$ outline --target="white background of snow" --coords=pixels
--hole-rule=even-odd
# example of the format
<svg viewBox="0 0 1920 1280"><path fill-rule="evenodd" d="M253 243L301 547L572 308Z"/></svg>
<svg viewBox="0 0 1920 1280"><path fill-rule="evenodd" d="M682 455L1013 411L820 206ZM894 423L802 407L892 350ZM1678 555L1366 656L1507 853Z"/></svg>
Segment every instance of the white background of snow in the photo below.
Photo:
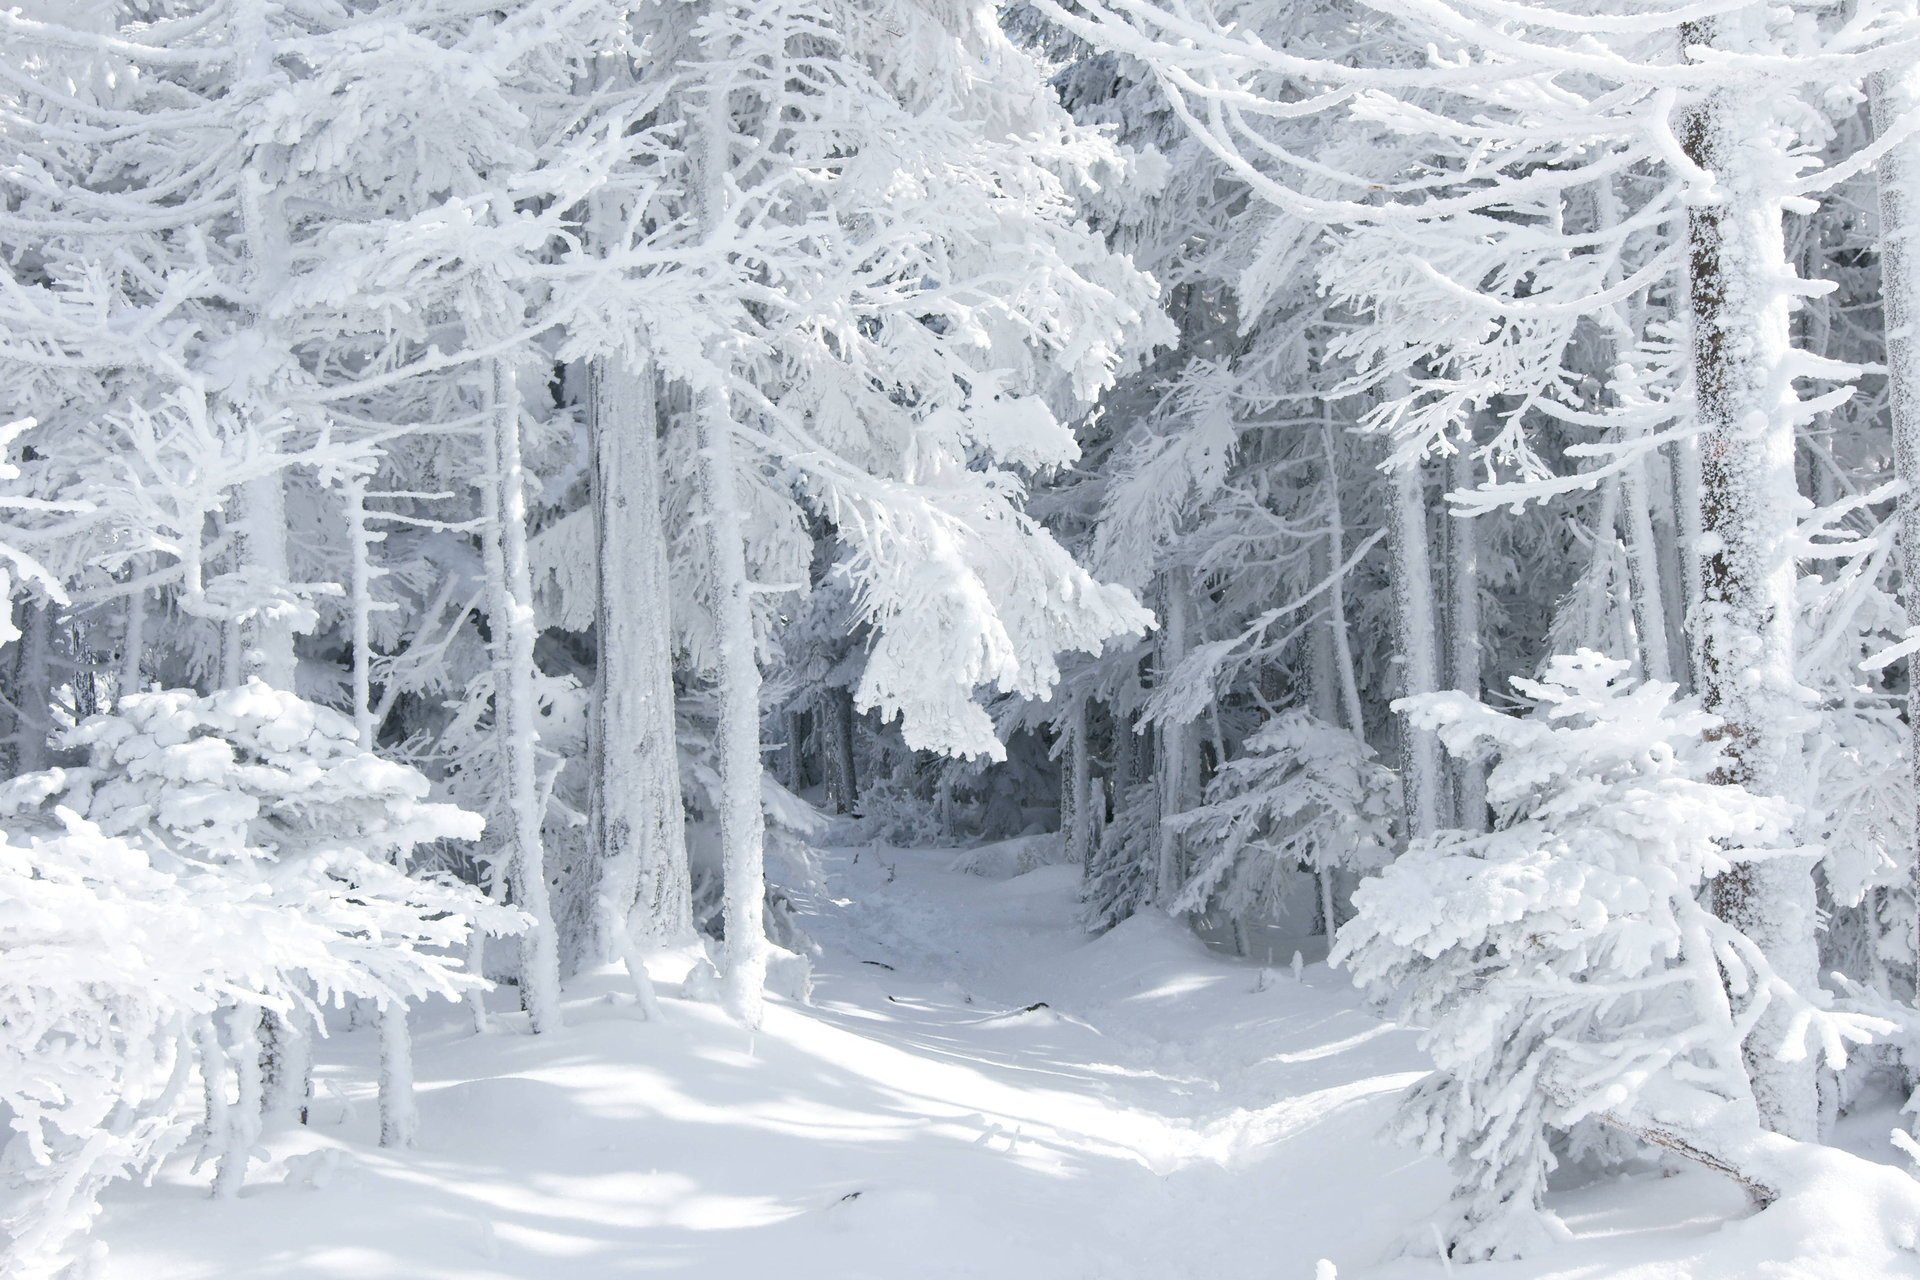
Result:
<svg viewBox="0 0 1920 1280"><path fill-rule="evenodd" d="M1053 865L1000 881L953 870L951 852L861 849L827 855L828 899L807 901L804 925L822 946L813 1007L773 1001L761 1032L749 1035L714 1006L667 998L665 1022L647 1024L615 996L617 978L586 977L569 989L569 1028L551 1037L470 1034L449 1009L420 1034L421 1146L406 1154L376 1147L371 1031L337 1034L326 1044L312 1127L280 1140L238 1203L207 1200L204 1180L172 1167L152 1188L122 1187L108 1198L105 1280L493 1280L663 1276L1171 1280L1228 1276L1312 1280L1323 1258L1346 1280L1425 1280L1446 1274L1436 1259L1401 1256L1447 1193L1445 1170L1379 1136L1397 1092L1423 1070L1415 1037L1367 1013L1341 974L1310 964L1301 976L1211 953L1170 919L1140 917L1091 942L1074 925L1075 872ZM1841 1184L1747 1219L1739 1192L1708 1174L1635 1175L1561 1194L1554 1204L1574 1238L1540 1259L1452 1269L1476 1280L1920 1277L1920 1255L1888 1254L1846 1223L1865 1207ZM1887 1160L1885 1116L1861 1119L1844 1137Z"/></svg>

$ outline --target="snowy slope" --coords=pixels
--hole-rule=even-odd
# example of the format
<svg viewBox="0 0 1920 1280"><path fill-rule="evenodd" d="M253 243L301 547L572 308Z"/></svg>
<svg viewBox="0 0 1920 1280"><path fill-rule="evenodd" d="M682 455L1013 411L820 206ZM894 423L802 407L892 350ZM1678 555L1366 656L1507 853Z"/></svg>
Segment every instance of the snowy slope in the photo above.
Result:
<svg viewBox="0 0 1920 1280"><path fill-rule="evenodd" d="M656 1275L1138 1280L1239 1276L1311 1280L1325 1258L1347 1279L1422 1280L1444 1274L1438 1261L1399 1256L1446 1194L1444 1170L1378 1137L1397 1091L1422 1071L1415 1037L1365 1012L1340 975L1309 965L1300 976L1211 954L1172 921L1141 918L1091 942L1074 927L1074 873L1051 865L1001 881L952 870L947 852L862 849L828 855L825 898L802 903L821 951L813 1006L774 1001L759 1034L746 1034L713 1006L669 998L663 1023L640 1022L611 977L588 977L569 989L569 1028L555 1036L472 1035L449 1017L420 1036L422 1145L398 1156L375 1147L369 1034L335 1035L310 1129L280 1139L239 1203L214 1203L184 1168L111 1197L103 1228L109 1280L597 1278ZM1810 1252L1806 1205L1744 1219L1740 1195L1705 1174L1649 1175L1567 1192L1556 1205L1575 1237L1543 1259L1454 1270L1480 1277L1920 1277L1920 1259L1874 1255L1839 1230Z"/></svg>

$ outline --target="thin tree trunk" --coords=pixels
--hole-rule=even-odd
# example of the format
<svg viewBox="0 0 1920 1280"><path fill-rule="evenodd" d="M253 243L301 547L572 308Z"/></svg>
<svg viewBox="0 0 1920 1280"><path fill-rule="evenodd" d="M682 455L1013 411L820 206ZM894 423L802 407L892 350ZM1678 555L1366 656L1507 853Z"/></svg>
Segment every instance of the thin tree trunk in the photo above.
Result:
<svg viewBox="0 0 1920 1280"><path fill-rule="evenodd" d="M718 739L721 781L720 822L723 851L725 954L724 996L731 1012L749 1027L757 1027L763 1015L767 944L764 923L764 817L761 800L760 687L744 543L738 510L736 462L731 417L724 396L709 392L699 412L701 466L706 497L710 592L716 614L716 677L720 702Z"/></svg>
<svg viewBox="0 0 1920 1280"><path fill-rule="evenodd" d="M542 829L543 815L537 765L538 735L534 685L536 629L528 558L524 482L520 452L520 397L515 371L502 359L491 365L484 543L492 640L496 736L509 823L510 870L519 905L534 921L521 940L521 998L535 1033L559 1028L561 1020L557 948L545 868Z"/></svg>
<svg viewBox="0 0 1920 1280"><path fill-rule="evenodd" d="M1644 460L1635 459L1622 474L1622 518L1635 622L1639 641L1642 672L1648 678L1660 681L1673 680L1669 628L1657 541L1653 530L1648 482Z"/></svg>
<svg viewBox="0 0 1920 1280"><path fill-rule="evenodd" d="M1088 738L1090 716L1087 701L1080 699L1074 702L1066 723L1066 760L1062 769L1063 791L1062 807L1064 855L1069 864L1085 871L1091 860L1093 827L1091 784L1091 768Z"/></svg>
<svg viewBox="0 0 1920 1280"><path fill-rule="evenodd" d="M373 751L377 726L371 700L371 645L372 583L376 573L371 557L372 546L383 536L368 530L365 476L353 476L345 482L345 499L349 528L349 601L352 655L352 711L360 748ZM411 1037L405 1001L393 1000L378 1006L380 1061L378 1088L381 1145L398 1148L412 1147L417 1129Z"/></svg>
<svg viewBox="0 0 1920 1280"><path fill-rule="evenodd" d="M1700 686L1706 705L1724 721L1725 779L1764 795L1790 795L1799 752L1793 724L1796 690L1794 656L1796 485L1794 466L1796 408L1788 368L1791 267L1785 251L1780 187L1790 171L1773 138L1767 111L1724 91L1691 110L1681 123L1681 142L1690 160L1712 175L1721 200L1688 207L1688 246L1694 375L1699 423L1703 526ZM1804 860L1787 857L1744 864L1714 881L1715 912L1750 936L1784 980L1811 994L1816 975L1814 886ZM1814 1140L1818 1126L1812 1059L1788 1063L1777 1053L1788 1028L1777 1001L1747 1039L1746 1056L1761 1121L1768 1127L1795 1139ZM1693 25L1689 43L1717 43L1722 19Z"/></svg>
<svg viewBox="0 0 1920 1280"><path fill-rule="evenodd" d="M1452 687L1478 702L1482 696L1479 538L1477 520L1457 515L1449 520L1448 527L1452 553L1449 566L1450 610L1449 662ZM1460 758L1454 764L1455 823L1463 830L1479 832L1488 828L1485 764L1476 758ZM1456 491L1474 487L1473 464L1468 450L1462 447L1451 456L1449 486Z"/></svg>
<svg viewBox="0 0 1920 1280"><path fill-rule="evenodd" d="M1344 519L1338 481L1338 457L1330 406L1322 406L1321 431L1326 464L1328 536L1328 557L1334 578L1329 590L1329 628L1333 644L1333 658L1339 679L1341 702L1345 712L1345 725L1357 738L1365 738L1364 712L1357 685L1345 599L1345 575L1342 568L1346 561Z"/></svg>
<svg viewBox="0 0 1920 1280"><path fill-rule="evenodd" d="M286 590L291 582L284 471L276 470L246 482L240 493L239 546L241 562L273 590ZM304 1114L311 1089L311 1046L302 1027L276 1012L263 1011L259 1028L263 1077L261 1095L266 1118L279 1123L291 1122ZM278 690L295 694L297 667L292 621L278 609L255 611L242 634L248 642L239 667L229 673L237 680L255 678Z"/></svg>
<svg viewBox="0 0 1920 1280"><path fill-rule="evenodd" d="M124 602L125 616L119 667L118 693L117 700L142 689L142 671L146 642L147 603L145 590L137 590L129 595ZM129 576L137 576L137 571L131 571Z"/></svg>
<svg viewBox="0 0 1920 1280"><path fill-rule="evenodd" d="M240 534L242 562L276 588L286 589L291 579L287 531L287 516L283 473L278 470L247 482L242 488ZM277 610L256 611L247 627L249 644L243 659L244 676L255 676L274 688L296 693L296 661L292 623Z"/></svg>
<svg viewBox="0 0 1920 1280"><path fill-rule="evenodd" d="M1183 721L1163 721L1159 728L1160 801L1154 898L1157 906L1170 910L1185 881L1183 850L1177 830L1166 819L1190 807L1192 737L1190 725ZM1157 683L1164 687L1187 655L1190 605L1188 588L1181 571L1175 569L1163 575L1165 610L1160 638Z"/></svg>
<svg viewBox="0 0 1920 1280"><path fill-rule="evenodd" d="M1421 462L1393 468L1390 537L1402 698L1432 693L1439 687L1432 569ZM1418 728L1403 716L1400 721L1404 799L1410 837L1429 837L1440 828L1442 808L1442 764L1438 738L1432 731Z"/></svg>
<svg viewBox="0 0 1920 1280"><path fill-rule="evenodd" d="M371 559L372 545L383 537L368 530L365 476L353 476L346 481L344 495L348 521L349 555L349 593L352 701L353 718L362 749L373 750L377 728L371 696L371 617L374 607L372 592L374 569Z"/></svg>

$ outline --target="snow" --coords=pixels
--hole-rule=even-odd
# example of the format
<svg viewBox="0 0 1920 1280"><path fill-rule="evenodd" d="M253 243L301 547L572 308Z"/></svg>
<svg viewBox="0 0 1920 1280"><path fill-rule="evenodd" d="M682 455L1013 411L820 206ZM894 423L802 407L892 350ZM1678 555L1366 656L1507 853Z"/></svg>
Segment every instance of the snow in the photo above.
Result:
<svg viewBox="0 0 1920 1280"><path fill-rule="evenodd" d="M1387 1142L1380 1132L1400 1091L1426 1069L1415 1035L1369 1013L1341 975L1315 963L1294 974L1209 951L1175 920L1148 912L1093 940L1075 927L1076 872L1055 864L996 879L1028 858L975 856L871 846L825 853L821 891L796 899L818 948L812 1006L773 997L753 1033L712 1005L678 998L685 957L654 960L664 1018L642 1022L617 968L586 975L568 987L564 1027L536 1038L496 992L496 1034L474 1036L454 1011L427 1011L417 1035L421 1136L411 1152L376 1147L372 1028L338 1030L322 1044L312 1127L280 1135L238 1201L214 1202L184 1167L168 1167L152 1188L118 1187L106 1199L103 1280L485 1280L644 1276L1119 1278L1254 1277L1422 1280L1447 1274L1433 1257L1409 1257L1451 1190L1444 1166ZM1475 1280L1920 1276L1920 1257L1887 1249L1867 1224L1894 1171L1823 1152L1812 1190L1748 1218L1739 1190L1705 1172L1639 1173L1557 1190L1549 1200L1570 1238L1528 1263L1475 1265ZM1842 1137L1871 1143L1877 1120L1859 1117Z"/></svg>

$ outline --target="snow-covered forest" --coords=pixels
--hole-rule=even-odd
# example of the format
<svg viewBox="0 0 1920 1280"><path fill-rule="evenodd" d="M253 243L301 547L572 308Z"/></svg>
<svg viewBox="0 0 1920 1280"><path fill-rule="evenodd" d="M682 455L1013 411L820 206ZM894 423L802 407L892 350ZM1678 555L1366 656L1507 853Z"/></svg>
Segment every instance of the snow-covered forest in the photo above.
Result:
<svg viewBox="0 0 1920 1280"><path fill-rule="evenodd" d="M595 1280L626 1276L1369 1280L1920 1276L1920 6L1888 0L0 0L0 1276L10 1280Z"/></svg>

